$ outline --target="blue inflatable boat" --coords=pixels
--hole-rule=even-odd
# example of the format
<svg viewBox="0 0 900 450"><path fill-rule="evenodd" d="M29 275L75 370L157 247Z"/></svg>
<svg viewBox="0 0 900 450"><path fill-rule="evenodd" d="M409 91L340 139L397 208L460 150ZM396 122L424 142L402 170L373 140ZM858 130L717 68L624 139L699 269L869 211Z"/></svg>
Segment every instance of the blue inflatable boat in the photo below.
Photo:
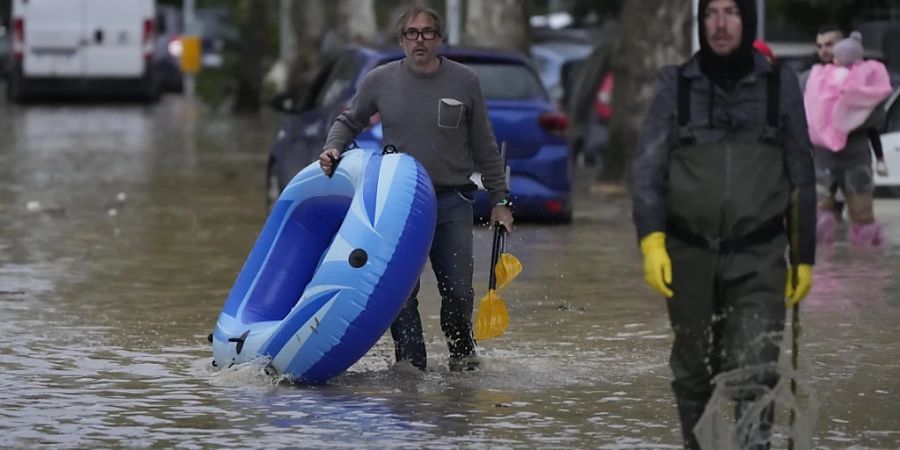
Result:
<svg viewBox="0 0 900 450"><path fill-rule="evenodd" d="M363 356L388 329L414 287L425 264L435 230L436 206L434 188L424 168L409 155L357 149L344 153L332 178L324 175L317 163L308 166L294 177L276 202L220 313L212 339L215 366L222 368L264 357L270 358L269 367L299 383L320 384L341 373Z"/></svg>

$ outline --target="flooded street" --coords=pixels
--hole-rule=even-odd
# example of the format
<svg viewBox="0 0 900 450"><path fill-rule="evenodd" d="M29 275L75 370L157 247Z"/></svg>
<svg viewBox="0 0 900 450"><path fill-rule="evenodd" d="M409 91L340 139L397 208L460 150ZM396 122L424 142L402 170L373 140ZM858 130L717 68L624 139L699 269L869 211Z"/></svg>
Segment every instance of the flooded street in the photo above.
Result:
<svg viewBox="0 0 900 450"><path fill-rule="evenodd" d="M584 176L580 177L572 226L523 225L509 238L508 247L524 264L524 271L502 294L510 310L511 329L501 338L481 343L482 368L476 372L450 373L438 321L438 298L433 275L426 269L420 299L429 357L428 373L393 365L393 348L388 336L346 373L319 387L296 386L270 378L256 365L214 371L207 337L265 218L264 176L267 152L281 118L269 112L258 118L219 116L186 108L180 97L170 95L154 106L123 104L14 106L0 101L0 392L0 448L285 448L680 448L680 437L667 364L671 335L663 302L645 285L626 198L592 195ZM885 223L889 244L884 250L852 249L843 238L832 249L820 249L812 294L802 303L799 380L806 406L798 421L815 420L811 439L815 448L900 448L900 200L878 199L875 214ZM491 237L487 228L476 231L476 300L486 293ZM787 424L787 414L779 414L778 424ZM776 447L785 448L786 439L780 435Z"/></svg>

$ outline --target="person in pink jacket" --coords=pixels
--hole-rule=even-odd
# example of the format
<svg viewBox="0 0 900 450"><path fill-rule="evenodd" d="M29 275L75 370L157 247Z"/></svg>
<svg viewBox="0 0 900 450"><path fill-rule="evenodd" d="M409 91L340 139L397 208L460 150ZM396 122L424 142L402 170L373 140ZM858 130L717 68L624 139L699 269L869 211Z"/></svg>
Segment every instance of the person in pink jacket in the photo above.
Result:
<svg viewBox="0 0 900 450"><path fill-rule="evenodd" d="M873 209L874 182L870 146L876 153L878 171L886 170L878 129L884 118L882 103L892 91L887 70L881 62L864 59L860 32L853 32L850 37L839 41L834 47L834 63L815 66L810 73L804 96L810 139L815 146L815 158L817 173L817 190L819 194L819 211L817 223L817 234L820 242L828 243L834 240L837 221L834 212L834 192L830 186L837 185L845 195L851 224L848 230L850 243L857 245L880 245L884 240L883 228L875 220Z"/></svg>

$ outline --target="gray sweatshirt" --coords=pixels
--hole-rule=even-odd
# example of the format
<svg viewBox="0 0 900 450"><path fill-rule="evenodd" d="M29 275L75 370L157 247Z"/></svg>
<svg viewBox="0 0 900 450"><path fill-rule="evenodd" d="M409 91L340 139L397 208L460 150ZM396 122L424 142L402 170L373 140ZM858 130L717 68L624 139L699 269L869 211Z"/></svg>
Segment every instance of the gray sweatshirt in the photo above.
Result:
<svg viewBox="0 0 900 450"><path fill-rule="evenodd" d="M366 128L372 115L380 113L383 129L383 145L393 145L400 151L411 155L424 166L436 188L456 188L471 184L469 177L475 170L481 172L484 185L491 194L492 201L496 202L508 196L504 168L488 116L485 102L476 73L471 68L442 57L438 71L427 74L416 73L401 60L388 63L372 70L363 80L348 109L338 115L328 134L324 148L335 148L343 151L360 131Z"/></svg>

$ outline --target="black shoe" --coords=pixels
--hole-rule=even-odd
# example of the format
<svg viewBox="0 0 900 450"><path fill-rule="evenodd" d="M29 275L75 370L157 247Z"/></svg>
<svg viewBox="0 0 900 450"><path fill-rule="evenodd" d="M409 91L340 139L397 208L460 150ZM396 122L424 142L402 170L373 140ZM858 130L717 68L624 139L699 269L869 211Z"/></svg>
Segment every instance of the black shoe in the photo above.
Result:
<svg viewBox="0 0 900 450"><path fill-rule="evenodd" d="M451 372L474 371L480 367L480 361L476 355L469 355L467 356L456 356L458 357L451 356L449 359L449 369Z"/></svg>
<svg viewBox="0 0 900 450"><path fill-rule="evenodd" d="M407 362L413 367L423 372L427 371L427 360L422 358L408 358L404 359L400 359L396 360L396 364Z"/></svg>

